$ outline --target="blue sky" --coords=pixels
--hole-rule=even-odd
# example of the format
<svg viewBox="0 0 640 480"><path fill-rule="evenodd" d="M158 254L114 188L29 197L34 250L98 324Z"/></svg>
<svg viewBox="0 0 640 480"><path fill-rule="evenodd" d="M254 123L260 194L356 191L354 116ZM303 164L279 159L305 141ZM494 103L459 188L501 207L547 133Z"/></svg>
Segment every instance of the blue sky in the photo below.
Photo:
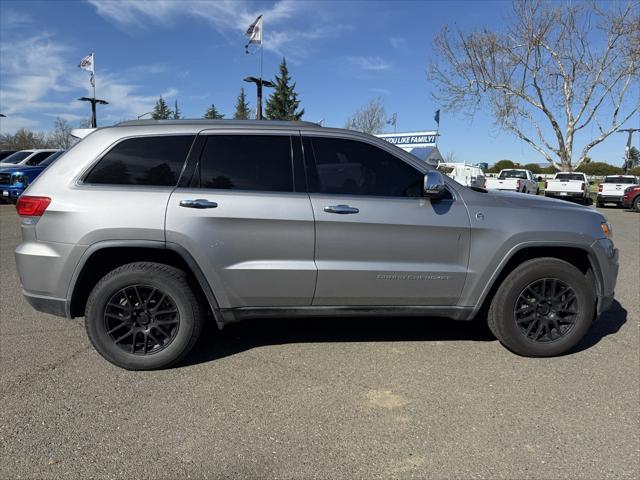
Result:
<svg viewBox="0 0 640 480"><path fill-rule="evenodd" d="M200 117L211 103L230 117L240 88L245 85L253 108L255 91L241 79L259 72L259 54L245 55L243 32L259 12L265 17L264 77L273 76L283 55L287 58L308 121L325 120L325 125L342 127L350 114L373 98L382 96L388 115L397 112L399 132L434 129L433 113L439 106L433 103L426 75L433 35L446 23L466 29L499 28L510 8L508 2L452 1L370 1L231 1L151 0L25 1L1 0L0 7L0 110L8 116L0 120L3 134L23 127L49 131L57 115L75 124L88 116L88 105L75 99L90 92L87 74L76 67L82 57L92 51L96 54L97 96L108 100L111 105L99 109L99 122L104 126L148 112L161 94L171 106L176 98L185 117ZM479 111L474 118L442 111L439 148L443 153L454 152L458 160L492 163L504 157L523 162L544 162L538 153L493 125L491 117ZM627 136L615 134L591 151L592 158L620 165ZM584 143L585 138L578 138L576 155ZM640 126L637 115L628 126ZM596 125L584 134L596 135Z"/></svg>

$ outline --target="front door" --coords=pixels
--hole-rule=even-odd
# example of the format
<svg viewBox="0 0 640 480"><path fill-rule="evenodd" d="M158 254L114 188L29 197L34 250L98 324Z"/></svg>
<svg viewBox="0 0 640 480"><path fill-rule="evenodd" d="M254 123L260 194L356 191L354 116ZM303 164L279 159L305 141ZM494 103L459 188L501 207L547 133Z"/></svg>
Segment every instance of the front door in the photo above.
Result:
<svg viewBox="0 0 640 480"><path fill-rule="evenodd" d="M443 306L456 305L465 282L469 255L470 223L465 205L451 189L446 198L435 202L421 196L423 174L404 160L375 145L355 140L315 136L304 138L303 142L309 182L310 196L316 223L316 264L319 272L313 305L391 306L402 305L425 306Z"/></svg>
<svg viewBox="0 0 640 480"><path fill-rule="evenodd" d="M314 220L309 198L304 187L298 188L294 183L291 134L287 132L225 133L217 132L210 134L201 134L197 144L205 142L200 152L195 152L198 161L191 179L187 185L177 188L170 197L166 216L166 240L186 247L202 269L214 292L220 308L292 306L310 306L317 276L314 261Z"/></svg>

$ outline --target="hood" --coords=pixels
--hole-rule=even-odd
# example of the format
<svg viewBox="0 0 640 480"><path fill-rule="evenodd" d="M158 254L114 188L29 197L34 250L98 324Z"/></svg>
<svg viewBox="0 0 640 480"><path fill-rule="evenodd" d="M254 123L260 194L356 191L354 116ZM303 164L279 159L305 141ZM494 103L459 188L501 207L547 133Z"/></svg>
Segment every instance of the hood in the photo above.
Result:
<svg viewBox="0 0 640 480"><path fill-rule="evenodd" d="M6 167L0 168L0 173L8 173L12 174L17 173L21 173L28 174L44 170L45 167L40 166L36 165L34 166L18 166Z"/></svg>

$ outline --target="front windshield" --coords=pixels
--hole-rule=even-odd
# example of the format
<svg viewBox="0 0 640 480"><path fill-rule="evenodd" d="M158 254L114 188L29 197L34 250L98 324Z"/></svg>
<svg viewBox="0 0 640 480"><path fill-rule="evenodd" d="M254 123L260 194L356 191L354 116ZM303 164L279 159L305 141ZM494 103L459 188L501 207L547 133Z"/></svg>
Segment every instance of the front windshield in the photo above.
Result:
<svg viewBox="0 0 640 480"><path fill-rule="evenodd" d="M511 170L504 170L500 173L499 178L503 179L506 178L512 178L525 179L527 178L526 173L525 171Z"/></svg>
<svg viewBox="0 0 640 480"><path fill-rule="evenodd" d="M584 177L583 176L579 174L564 173L562 174L557 174L555 179L558 180L568 181L573 180L584 181Z"/></svg>
<svg viewBox="0 0 640 480"><path fill-rule="evenodd" d="M604 179L604 183L629 184L635 184L637 180L633 177L628 177L618 176L616 177L608 177Z"/></svg>
<svg viewBox="0 0 640 480"><path fill-rule="evenodd" d="M38 164L38 166L46 166L50 164L64 153L64 151L63 150L54 153L45 159L45 160Z"/></svg>
<svg viewBox="0 0 640 480"><path fill-rule="evenodd" d="M6 163L17 164L26 158L34 152L26 151L18 151L11 155L10 155L2 160L2 163Z"/></svg>

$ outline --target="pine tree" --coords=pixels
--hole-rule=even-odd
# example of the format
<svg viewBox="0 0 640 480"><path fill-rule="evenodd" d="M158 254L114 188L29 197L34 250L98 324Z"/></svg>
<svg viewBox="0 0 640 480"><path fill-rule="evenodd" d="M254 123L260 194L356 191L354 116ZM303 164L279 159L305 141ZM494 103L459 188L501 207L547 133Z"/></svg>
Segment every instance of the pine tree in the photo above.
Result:
<svg viewBox="0 0 640 480"><path fill-rule="evenodd" d="M297 99L297 94L295 91L296 83L289 84L291 78L288 71L284 56L280 66L280 76L276 75L275 80L276 86L274 91L267 101L265 112L267 118L274 120L300 120L304 113L304 109L296 111L300 103Z"/></svg>
<svg viewBox="0 0 640 480"><path fill-rule="evenodd" d="M180 109L179 108L177 98L175 101L173 113L172 118L175 119L180 119L182 118Z"/></svg>
<svg viewBox="0 0 640 480"><path fill-rule="evenodd" d="M214 104L211 104L211 105L203 116L204 119L223 119L225 115L218 112Z"/></svg>
<svg viewBox="0 0 640 480"><path fill-rule="evenodd" d="M246 120L250 118L252 113L243 88L242 87L240 93L237 98L236 109L234 115L234 119L239 119Z"/></svg>
<svg viewBox="0 0 640 480"><path fill-rule="evenodd" d="M151 114L151 118L155 120L165 120L171 118L172 112L167 105L163 98L160 96L159 100L157 101Z"/></svg>

